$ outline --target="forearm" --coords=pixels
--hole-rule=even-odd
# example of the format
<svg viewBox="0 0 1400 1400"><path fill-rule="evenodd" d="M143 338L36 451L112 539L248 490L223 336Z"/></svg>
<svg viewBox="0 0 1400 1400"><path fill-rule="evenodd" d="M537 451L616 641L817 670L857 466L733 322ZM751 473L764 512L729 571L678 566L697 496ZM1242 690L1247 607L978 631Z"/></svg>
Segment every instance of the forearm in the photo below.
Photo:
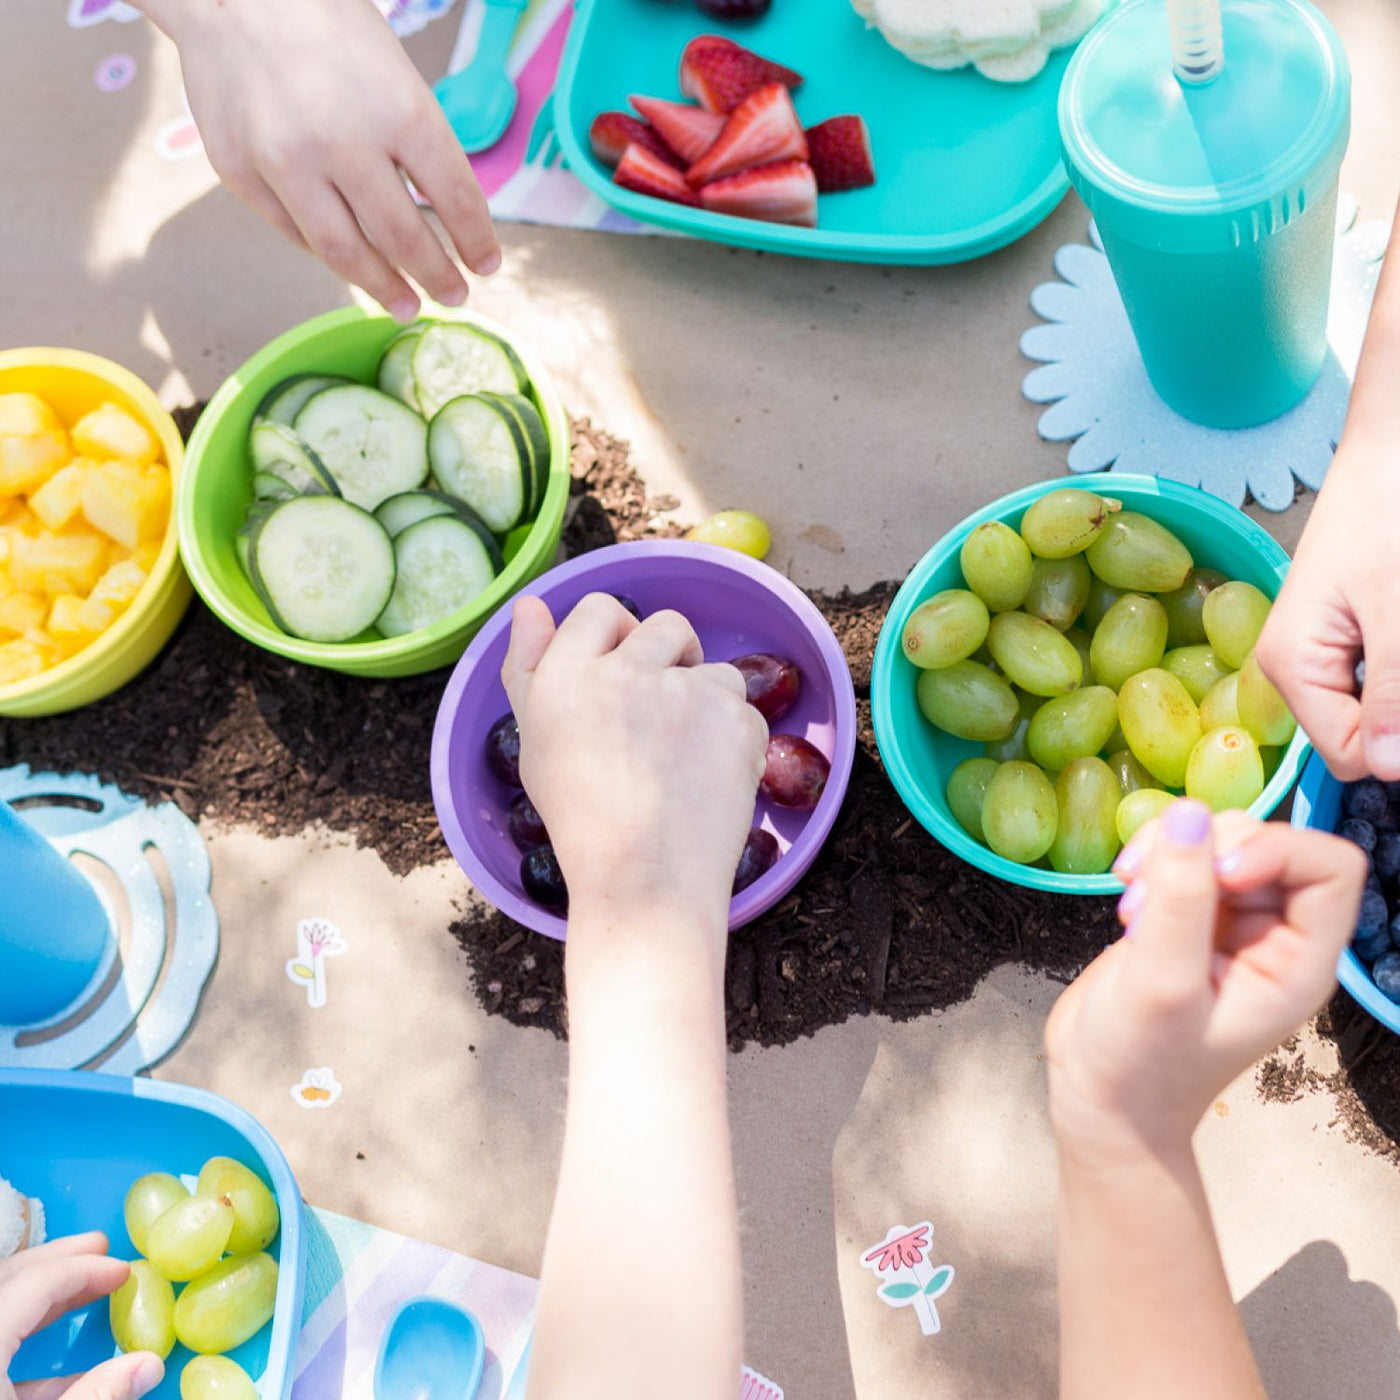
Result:
<svg viewBox="0 0 1400 1400"><path fill-rule="evenodd" d="M1356 460L1373 471L1378 460L1392 460L1400 473L1400 455L1394 448L1400 440L1400 399L1395 386L1400 380L1400 209L1397 210L1388 252L1383 267L1352 392L1343 441L1344 446L1355 444L1384 451L1379 459L1374 452L1357 453ZM1337 457L1342 464L1352 459L1344 450Z"/></svg>
<svg viewBox="0 0 1400 1400"><path fill-rule="evenodd" d="M1223 1270L1204 1189L1189 1146L1176 1155L1129 1154L1108 1165L1092 1161L1092 1156L1062 1146L1058 1218L1059 1282L1061 1319L1061 1400L1181 1400L1266 1400L1262 1384Z"/></svg>
<svg viewBox="0 0 1400 1400"><path fill-rule="evenodd" d="M736 1391L742 1343L741 1271L726 1102L722 964L711 949L724 943L686 928L650 926L640 946L573 920L567 969L570 1015L570 1086L563 1159L545 1258L529 1399L653 1396L662 1377L671 1400L720 1400Z"/></svg>

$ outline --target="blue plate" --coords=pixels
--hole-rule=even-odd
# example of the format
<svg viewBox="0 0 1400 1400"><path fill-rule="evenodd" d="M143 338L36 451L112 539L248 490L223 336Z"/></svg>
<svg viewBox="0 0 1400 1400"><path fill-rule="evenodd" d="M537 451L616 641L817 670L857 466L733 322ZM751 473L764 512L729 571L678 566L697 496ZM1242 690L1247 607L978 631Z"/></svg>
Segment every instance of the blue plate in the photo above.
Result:
<svg viewBox="0 0 1400 1400"><path fill-rule="evenodd" d="M107 1233L114 1256L135 1258L123 1221L123 1202L130 1184L142 1174L156 1170L193 1176L210 1156L225 1155L243 1162L273 1189L281 1214L281 1230L268 1250L280 1262L277 1298L272 1322L230 1355L253 1377L264 1400L286 1400L291 1391L306 1269L306 1239L301 1198L287 1162L269 1135L243 1110L212 1093L150 1080L81 1072L0 1069L0 1172L22 1193L39 1198L45 1208L49 1238L96 1229ZM10 1373L13 1380L46 1378L88 1369L114 1354L106 1300L65 1316L22 1346ZM162 1400L177 1400L180 1372L191 1353L178 1346L167 1362L166 1381L152 1394Z"/></svg>
<svg viewBox="0 0 1400 1400"><path fill-rule="evenodd" d="M1068 190L1061 159L1056 106L1059 86L1073 49L1057 51L1039 77L1023 84L998 84L969 69L950 73L924 69L901 55L856 15L848 0L776 0L768 14L756 23L725 26L708 19L691 4L660 0L580 0L559 72L554 101L557 132L571 169L594 193L633 218L722 242L810 257L903 264L943 264L975 258L1013 242L1045 219ZM587 132L596 113L611 109L629 110L629 93L680 100L677 70L686 41L705 31L722 33L766 57L800 71L806 80L793 99L806 126L846 112L862 114L870 130L878 184L868 189L820 197L817 229L796 228L705 212L623 190L591 155Z"/></svg>
<svg viewBox="0 0 1400 1400"><path fill-rule="evenodd" d="M1294 827L1307 827L1332 833L1339 823L1343 785L1331 774L1320 755L1314 754L1304 770L1294 799L1291 820ZM1400 1034L1400 1006L1377 988L1368 970L1349 946L1339 960L1337 975L1342 986L1371 1015L1396 1034Z"/></svg>

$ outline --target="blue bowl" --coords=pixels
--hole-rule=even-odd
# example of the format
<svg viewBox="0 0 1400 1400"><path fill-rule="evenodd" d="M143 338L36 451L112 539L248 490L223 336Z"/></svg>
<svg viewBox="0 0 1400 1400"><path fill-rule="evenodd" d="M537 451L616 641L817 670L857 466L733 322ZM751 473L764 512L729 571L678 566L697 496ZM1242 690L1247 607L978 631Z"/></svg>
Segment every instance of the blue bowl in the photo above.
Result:
<svg viewBox="0 0 1400 1400"><path fill-rule="evenodd" d="M38 1197L45 1208L49 1238L92 1230L105 1231L113 1256L137 1258L124 1227L123 1206L127 1189L137 1177L153 1170L191 1176L215 1154L236 1158L254 1171L274 1191L281 1214L281 1230L268 1250L280 1263L277 1296L272 1322L230 1356L254 1378L262 1400L287 1400L291 1393L302 1308L307 1249L301 1196L286 1160L267 1132L244 1111L221 1097L197 1089L149 1080L83 1072L0 1069L0 1123L5 1125L0 1152L0 1172L23 1194ZM9 1373L14 1381L47 1378L87 1370L115 1354L105 1299L68 1315L25 1342ZM177 1400L180 1373L192 1354L178 1345L167 1361L166 1381L151 1394L161 1400Z"/></svg>
<svg viewBox="0 0 1400 1400"><path fill-rule="evenodd" d="M1320 755L1314 754L1306 766L1294 798L1291 820L1294 826L1333 832L1339 822L1343 785L1329 771ZM1340 957L1337 972L1340 983L1363 1008L1394 1033L1400 1034L1400 1005L1388 998L1377 988L1366 967L1349 946Z"/></svg>

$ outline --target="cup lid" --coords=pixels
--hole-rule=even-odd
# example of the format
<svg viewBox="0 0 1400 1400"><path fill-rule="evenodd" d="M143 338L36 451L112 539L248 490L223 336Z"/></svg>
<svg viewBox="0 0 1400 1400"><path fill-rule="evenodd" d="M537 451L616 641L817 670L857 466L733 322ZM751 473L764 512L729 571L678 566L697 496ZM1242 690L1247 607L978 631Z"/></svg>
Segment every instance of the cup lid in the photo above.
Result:
<svg viewBox="0 0 1400 1400"><path fill-rule="evenodd" d="M1092 190L1159 213L1234 212L1295 189L1311 194L1330 183L1340 164L1349 133L1350 75L1344 51L1332 25L1306 0L1221 0L1225 59L1220 75L1203 84L1185 84L1175 77L1167 7L1159 0L1125 0L1081 44L1067 70L1058 102L1061 134L1069 167L1092 209Z"/></svg>

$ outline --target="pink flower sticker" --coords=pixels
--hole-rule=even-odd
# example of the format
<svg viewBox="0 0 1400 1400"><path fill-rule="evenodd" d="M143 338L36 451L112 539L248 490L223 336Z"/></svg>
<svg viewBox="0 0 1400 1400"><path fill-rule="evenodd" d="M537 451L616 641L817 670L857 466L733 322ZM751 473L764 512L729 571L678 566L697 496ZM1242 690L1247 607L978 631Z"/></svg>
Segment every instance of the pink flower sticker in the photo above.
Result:
<svg viewBox="0 0 1400 1400"><path fill-rule="evenodd" d="M113 93L121 90L130 84L137 71L137 62L131 55L118 53L104 58L97 66L94 72L94 84L101 93Z"/></svg>

